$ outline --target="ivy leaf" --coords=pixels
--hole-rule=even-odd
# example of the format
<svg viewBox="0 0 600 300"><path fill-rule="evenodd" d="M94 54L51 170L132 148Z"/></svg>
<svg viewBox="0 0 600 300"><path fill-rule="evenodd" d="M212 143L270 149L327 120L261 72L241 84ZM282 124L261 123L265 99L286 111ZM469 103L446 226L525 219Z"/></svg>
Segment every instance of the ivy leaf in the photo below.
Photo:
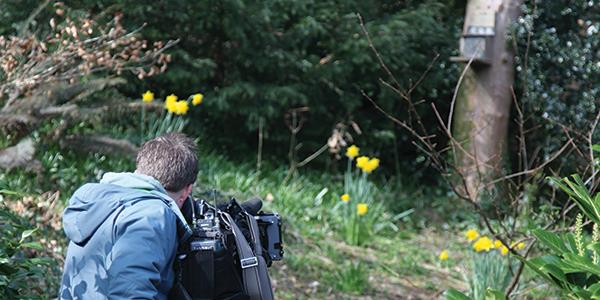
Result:
<svg viewBox="0 0 600 300"><path fill-rule="evenodd" d="M25 239L30 236L39 229L36 228L34 229L26 230L22 232L20 242L19 240L19 244L22 244Z"/></svg>

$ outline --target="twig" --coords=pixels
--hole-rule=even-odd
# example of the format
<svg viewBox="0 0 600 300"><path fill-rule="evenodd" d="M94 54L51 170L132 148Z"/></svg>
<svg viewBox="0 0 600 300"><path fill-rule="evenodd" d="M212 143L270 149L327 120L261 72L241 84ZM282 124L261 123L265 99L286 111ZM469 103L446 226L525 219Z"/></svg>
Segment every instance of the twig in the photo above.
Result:
<svg viewBox="0 0 600 300"><path fill-rule="evenodd" d="M554 155L540 165L532 169L525 170L520 172L513 173L509 175L490 181L492 182L487 183L487 185L492 185L499 182L513 178L518 176L531 174L535 173L540 170L560 156L572 143L573 145L573 140L569 139L561 149L554 153Z"/></svg>
<svg viewBox="0 0 600 300"><path fill-rule="evenodd" d="M326 142L322 147L312 154L305 159L301 162L296 165L297 167L301 167L305 165L317 157L321 154L328 148L328 144Z"/></svg>
<svg viewBox="0 0 600 300"><path fill-rule="evenodd" d="M362 17L358 12L356 15L359 21L361 29L367 39L369 46L371 49L375 54L378 60L380 65L385 71L387 73L391 80L393 80L396 85L397 88L400 88L400 84L385 63L382 58L378 51L374 45L368 32L366 29L363 18Z"/></svg>
<svg viewBox="0 0 600 300"><path fill-rule="evenodd" d="M415 88L417 88L426 77L432 68L435 63L436 63L440 56L439 52L438 54L437 52L434 57L427 67L425 71L423 72L419 78L408 90L407 94L411 95Z"/></svg>
<svg viewBox="0 0 600 300"><path fill-rule="evenodd" d="M592 173L590 177L592 183L590 191L592 193L595 188L595 175L596 173L595 162L593 144L593 135L596 129L598 123L600 119L600 111L599 109L588 133L587 139L589 151L590 159L590 164L592 172L590 173Z"/></svg>
<svg viewBox="0 0 600 300"><path fill-rule="evenodd" d="M452 120L455 104L457 98L458 92L464 78L464 77L469 69L475 57L475 54L468 62L465 67L461 73L457 84L454 91L453 96L450 107L450 110L448 116L448 122L446 127L450 129L451 127L452 129Z"/></svg>

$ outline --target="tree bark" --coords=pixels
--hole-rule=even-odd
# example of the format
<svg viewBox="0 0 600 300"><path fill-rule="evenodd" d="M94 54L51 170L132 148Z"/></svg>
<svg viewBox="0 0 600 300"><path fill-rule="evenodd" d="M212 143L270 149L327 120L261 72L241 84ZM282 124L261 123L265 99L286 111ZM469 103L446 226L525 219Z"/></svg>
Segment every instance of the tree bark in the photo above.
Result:
<svg viewBox="0 0 600 300"><path fill-rule="evenodd" d="M502 167L502 162L506 148L509 115L512 101L512 93L511 89L514 81L514 54L507 42L507 36L509 28L520 15L520 6L524 0L497 0L499 5L495 15L495 34L491 41L491 53L488 60L488 65L480 65L476 64L466 65L465 75L458 92L454 117L455 121L452 128L455 139L461 146L454 145L458 166L466 185L466 191L472 200L478 200L485 187L484 183L492 176L499 173ZM469 15L468 9L466 18L473 17Z"/></svg>

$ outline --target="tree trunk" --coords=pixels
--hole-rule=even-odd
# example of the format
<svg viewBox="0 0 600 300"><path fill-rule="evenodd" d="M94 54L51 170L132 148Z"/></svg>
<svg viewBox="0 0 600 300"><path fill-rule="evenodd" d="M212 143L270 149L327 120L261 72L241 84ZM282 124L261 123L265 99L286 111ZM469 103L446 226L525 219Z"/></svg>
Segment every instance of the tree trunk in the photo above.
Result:
<svg viewBox="0 0 600 300"><path fill-rule="evenodd" d="M520 14L520 6L523 0L469 0L469 6L473 2L495 8L495 19L494 36L487 39L488 46L479 50L486 52L486 59L479 62L475 61L465 66L464 77L458 91L454 118L455 122L452 129L455 139L461 146L454 145L458 165L466 184L466 191L471 199L478 200L485 186L485 182L492 176L500 173L503 158L506 148L509 114L512 101L512 93L511 89L514 81L514 54L511 47L507 44L507 35L509 28L516 20ZM467 23L476 16L468 15L478 12L473 9L467 9L465 32L467 32ZM462 57L464 62L470 57Z"/></svg>

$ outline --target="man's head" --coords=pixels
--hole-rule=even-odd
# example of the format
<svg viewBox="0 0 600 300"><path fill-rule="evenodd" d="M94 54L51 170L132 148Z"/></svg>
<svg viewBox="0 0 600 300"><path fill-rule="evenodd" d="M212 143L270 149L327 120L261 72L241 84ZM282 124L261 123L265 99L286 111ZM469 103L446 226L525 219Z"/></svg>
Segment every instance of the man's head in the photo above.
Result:
<svg viewBox="0 0 600 300"><path fill-rule="evenodd" d="M137 155L136 162L136 173L148 175L158 180L180 207L191 192L192 184L196 181L198 170L198 161L196 153L196 146L193 140L183 134L177 133L169 133L148 141L142 145Z"/></svg>

